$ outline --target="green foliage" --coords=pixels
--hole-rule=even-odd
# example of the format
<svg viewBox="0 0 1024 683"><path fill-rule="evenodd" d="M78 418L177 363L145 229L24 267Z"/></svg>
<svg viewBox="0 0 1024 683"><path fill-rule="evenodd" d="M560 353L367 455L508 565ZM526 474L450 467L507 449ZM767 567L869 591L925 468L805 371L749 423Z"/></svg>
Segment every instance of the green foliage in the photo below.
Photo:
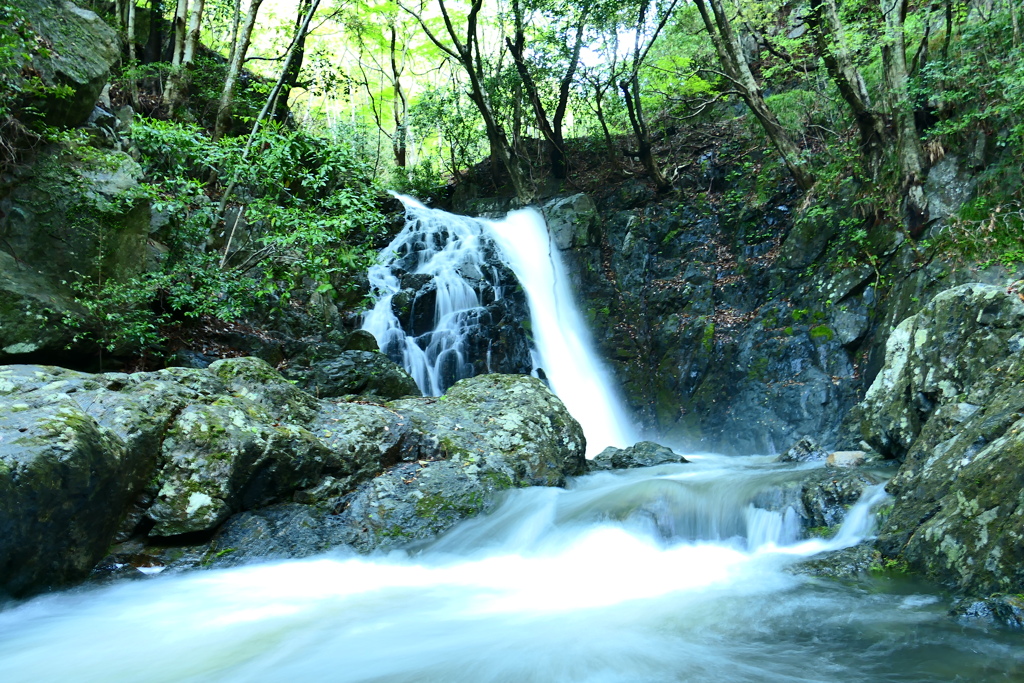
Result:
<svg viewBox="0 0 1024 683"><path fill-rule="evenodd" d="M76 340L91 339L110 352L125 353L156 349L162 340L161 327L184 317L212 316L229 322L252 312L262 299L281 306L298 288L328 296L353 289L354 274L365 269L373 257L372 241L383 230L383 218L374 205L375 194L366 161L344 140L332 141L303 130L285 130L272 126L261 132L254 144L259 152L243 162L241 142L231 138L215 143L197 125L139 119L132 129L146 178L138 191L120 199L127 206L147 200L163 224L156 236L167 248L157 270L126 278L99 269L95 275L80 275L69 281L81 305L90 313L94 324L81 329ZM243 211L245 230L221 221L217 203L209 198L209 178L238 176L243 204L230 215ZM90 223L103 232L118 229L108 218L99 217Z"/></svg>

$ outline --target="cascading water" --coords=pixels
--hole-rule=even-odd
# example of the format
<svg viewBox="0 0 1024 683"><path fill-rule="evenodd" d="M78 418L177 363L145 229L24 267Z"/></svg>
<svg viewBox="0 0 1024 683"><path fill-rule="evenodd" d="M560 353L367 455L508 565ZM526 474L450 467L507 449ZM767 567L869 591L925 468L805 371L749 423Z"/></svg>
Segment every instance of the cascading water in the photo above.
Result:
<svg viewBox="0 0 1024 683"><path fill-rule="evenodd" d="M591 475L577 480L573 489L534 488L512 491L492 514L465 522L418 553L363 557L338 555L126 582L108 587L39 597L0 611L0 680L9 683L67 680L78 683L143 680L154 683L328 680L349 683L623 683L673 681L744 683L996 681L1019 680L1024 671L1024 653L1015 637L964 629L945 618L942 601L910 584L879 583L872 589L817 581L785 571L795 560L854 543L871 531L870 506L885 494L876 488L854 507L836 538L799 541L784 511L756 508L757 495L807 473L807 466L777 465L765 457L701 456L689 464Z"/></svg>
<svg viewBox="0 0 1024 683"><path fill-rule="evenodd" d="M573 300L561 260L540 214L530 209L510 213L504 221L479 220L430 209L408 197L401 197L407 212L407 224L368 273L375 304L365 317L363 327L375 335L382 350L408 370L425 395L439 395L456 380L484 371L528 371L542 368L551 386L583 428L591 456L608 446L625 447L636 440L609 380L592 349L586 328ZM527 294L534 345L534 368L509 366L509 328L495 323L495 307L517 287L499 272L506 263ZM493 357L496 340L502 352L503 367L496 367ZM495 264L495 242L501 251L503 264ZM488 329L497 339L487 339ZM518 329L518 321L509 321Z"/></svg>

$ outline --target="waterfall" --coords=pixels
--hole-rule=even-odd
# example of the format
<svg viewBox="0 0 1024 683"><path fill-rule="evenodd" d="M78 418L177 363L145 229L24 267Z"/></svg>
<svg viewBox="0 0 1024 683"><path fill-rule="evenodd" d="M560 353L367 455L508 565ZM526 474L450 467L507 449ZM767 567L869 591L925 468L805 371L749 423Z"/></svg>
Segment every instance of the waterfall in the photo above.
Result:
<svg viewBox="0 0 1024 683"><path fill-rule="evenodd" d="M585 431L589 457L608 446L625 447L636 440L609 377L596 356L585 325L573 299L565 269L541 215L533 209L511 212L502 222L475 219L428 208L413 199L400 197L406 207L406 224L368 273L374 305L365 317L363 327L375 336L382 350L409 372L425 395L441 395L454 381L483 372L528 372L542 369L551 387ZM519 286L526 292L534 348L532 358L520 359L513 327L521 329L510 315L516 305L509 299ZM510 268L518 282L508 282L501 269Z"/></svg>

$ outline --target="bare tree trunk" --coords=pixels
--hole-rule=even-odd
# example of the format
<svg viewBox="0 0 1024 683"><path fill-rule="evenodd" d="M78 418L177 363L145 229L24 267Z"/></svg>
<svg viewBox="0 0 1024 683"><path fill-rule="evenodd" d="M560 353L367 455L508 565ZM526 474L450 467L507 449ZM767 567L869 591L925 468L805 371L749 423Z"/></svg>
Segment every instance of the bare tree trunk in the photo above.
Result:
<svg viewBox="0 0 1024 683"><path fill-rule="evenodd" d="M213 139L216 140L220 138L227 132L231 119L231 113L236 85L251 41L251 36L262 0L250 0L249 7L244 19L228 70L218 106L218 110Z"/></svg>
<svg viewBox="0 0 1024 683"><path fill-rule="evenodd" d="M130 61L135 61L137 57L136 42L135 36L136 32L136 7L135 0L128 0L126 8L127 14L126 22L128 57Z"/></svg>
<svg viewBox="0 0 1024 683"><path fill-rule="evenodd" d="M189 16L188 28L182 56L182 65L189 65L194 63L194 57L199 42L202 17L205 7L205 0L193 0Z"/></svg>
<svg viewBox="0 0 1024 683"><path fill-rule="evenodd" d="M591 6L584 7L576 22L576 32L572 48L570 62L559 84L559 96L553 120L549 119L535 82L524 58L525 38L524 18L522 8L518 0L513 0L512 4L515 24L514 30L515 40L506 38L506 42L514 61L516 68L533 108L538 126L548 143L550 164L554 178L563 179L567 176L567 169L564 140L563 124L567 108L571 85L577 69L583 44L583 36Z"/></svg>
<svg viewBox="0 0 1024 683"><path fill-rule="evenodd" d="M742 98L757 119L779 153L798 186L807 191L814 185L815 179L807 164L802 158L798 148L765 102L761 89L750 69L738 38L734 32L720 0L695 0L702 19L716 49L725 74L740 93ZM710 4L711 12L707 9Z"/></svg>
<svg viewBox="0 0 1024 683"><path fill-rule="evenodd" d="M184 48L188 7L188 0L177 0L175 15L173 20L174 32L174 45L171 62L173 66L180 66Z"/></svg>
<svg viewBox="0 0 1024 683"><path fill-rule="evenodd" d="M908 75L906 61L904 24L907 10L907 0L880 0L880 5L885 24L886 32L882 44L882 56L892 118L895 130L902 188L905 195L904 217L911 236L920 236L929 217L928 203L923 191L924 175L920 144L908 91Z"/></svg>
<svg viewBox="0 0 1024 683"><path fill-rule="evenodd" d="M816 41L828 71L843 98L852 110L859 132L861 156L867 177L878 181L886 145L886 128L884 116L874 110L864 79L854 63L853 56L846 39L845 30L840 20L835 0L812 0L809 21L815 33Z"/></svg>
<svg viewBox="0 0 1024 683"><path fill-rule="evenodd" d="M1011 0L1010 7L1012 28L1013 30L1013 43L1014 47L1019 47L1021 44L1021 31L1019 21L1019 6L1016 0Z"/></svg>

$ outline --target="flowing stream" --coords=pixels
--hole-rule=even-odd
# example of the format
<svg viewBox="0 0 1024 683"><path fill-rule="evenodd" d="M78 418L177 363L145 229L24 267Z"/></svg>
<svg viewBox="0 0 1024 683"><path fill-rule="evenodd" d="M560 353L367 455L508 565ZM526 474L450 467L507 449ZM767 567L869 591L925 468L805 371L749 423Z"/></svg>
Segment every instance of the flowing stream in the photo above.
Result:
<svg viewBox="0 0 1024 683"><path fill-rule="evenodd" d="M798 512L764 503L816 465L774 463L769 456L730 457L696 454L691 463L589 475L573 481L568 489L536 488L509 491L490 514L465 521L431 543L385 555L357 556L336 552L313 558L155 577L76 589L0 606L0 679L3 683L144 681L437 683L844 682L1024 681L1024 650L1015 636L964 628L945 617L947 603L930 588L886 578L850 584L814 579L789 571L799 560L851 545L873 533L874 509L886 496L880 485L867 491L833 539L801 540ZM603 382L573 386L602 375L598 366L577 368L587 344L538 214L523 211L496 225L461 219L454 237L411 237L397 252L435 251L419 265L444 273L436 255L477 268L477 281L488 278L471 252L456 254L491 230L528 290L540 362L574 414L582 420L595 413L613 425L589 424L587 436L607 446L630 436ZM436 308L447 332L435 339L409 339L382 311L366 323L385 344L408 355L419 380L430 381L440 364L461 362L459 315L469 323L480 304L480 290L467 291L452 278ZM372 277L384 299L398 293L397 275L383 267Z"/></svg>
<svg viewBox="0 0 1024 683"><path fill-rule="evenodd" d="M39 597L0 611L0 680L9 683L49 681L226 681L314 681L420 683L589 683L677 681L710 682L995 681L1022 680L1024 655L1018 638L960 628L944 616L945 603L917 586L888 581L852 586L794 575L785 569L802 558L854 542L871 530L870 504L883 495L876 489L852 510L836 539L799 541L786 513L751 506L756 494L801 474L801 468L770 463L766 457L703 456L688 464L593 475L576 480L571 490L537 488L512 491L492 514L468 521L417 552L360 558L340 555L154 578Z"/></svg>

